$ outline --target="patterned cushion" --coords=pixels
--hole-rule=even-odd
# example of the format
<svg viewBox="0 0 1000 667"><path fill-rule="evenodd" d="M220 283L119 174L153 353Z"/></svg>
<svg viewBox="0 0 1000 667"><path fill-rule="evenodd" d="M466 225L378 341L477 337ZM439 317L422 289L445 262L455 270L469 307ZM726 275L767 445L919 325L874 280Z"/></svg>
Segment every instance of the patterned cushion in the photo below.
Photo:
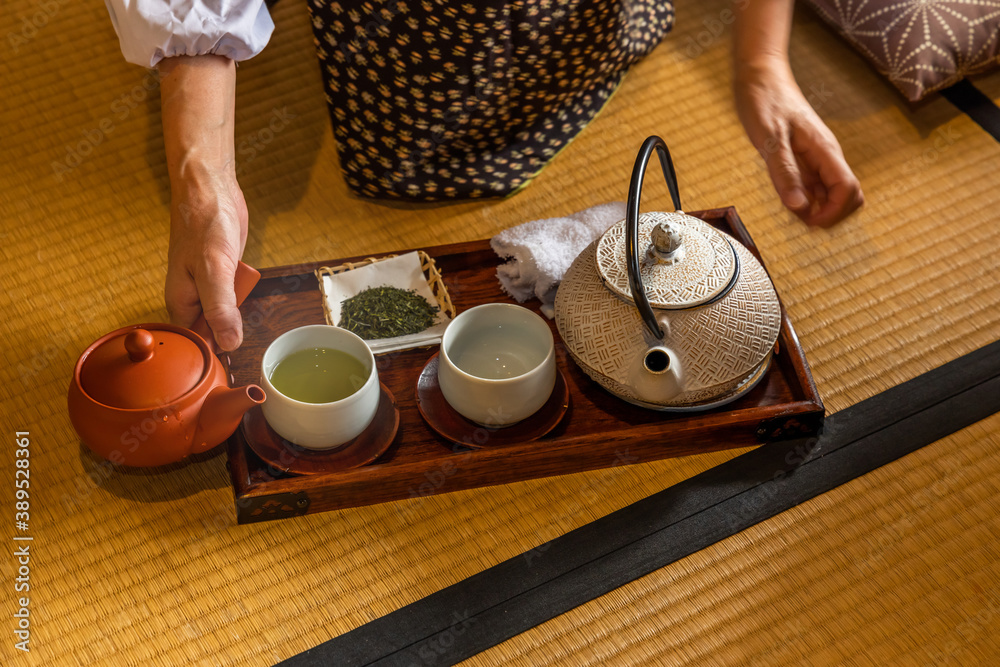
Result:
<svg viewBox="0 0 1000 667"><path fill-rule="evenodd" d="M832 25L911 101L918 101L930 93L953 84L968 75L981 72L996 66L1000 57L1000 0L807 0L823 18Z"/></svg>

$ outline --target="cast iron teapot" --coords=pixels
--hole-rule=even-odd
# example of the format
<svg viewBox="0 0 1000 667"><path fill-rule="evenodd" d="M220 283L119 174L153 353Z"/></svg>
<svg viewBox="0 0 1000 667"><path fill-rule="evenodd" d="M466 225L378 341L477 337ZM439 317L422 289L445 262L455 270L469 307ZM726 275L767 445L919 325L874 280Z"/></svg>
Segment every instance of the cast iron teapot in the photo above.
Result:
<svg viewBox="0 0 1000 667"><path fill-rule="evenodd" d="M766 374L780 329L781 309L775 290L764 268L748 249L731 236L682 211L675 173L668 149L662 139L654 135L643 143L632 173L625 219L614 225L576 258L561 282L555 299L556 324L570 355L586 374L613 394L633 404L657 410L691 411L712 408L734 400L748 391ZM676 212L639 213L642 181L652 152L657 151Z"/></svg>

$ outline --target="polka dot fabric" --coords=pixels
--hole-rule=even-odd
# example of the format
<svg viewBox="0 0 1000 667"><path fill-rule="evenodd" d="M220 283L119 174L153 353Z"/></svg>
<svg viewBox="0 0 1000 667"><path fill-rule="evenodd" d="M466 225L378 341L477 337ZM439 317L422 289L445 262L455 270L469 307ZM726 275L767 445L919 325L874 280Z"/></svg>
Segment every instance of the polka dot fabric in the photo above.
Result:
<svg viewBox="0 0 1000 667"><path fill-rule="evenodd" d="M349 3L309 0L313 27L342 169L350 189L363 197L430 201L507 195L528 183L604 106L630 65L652 50L674 24L673 4L666 2L587 0L527 0L509 3L486 0L465 3L434 0Z"/></svg>

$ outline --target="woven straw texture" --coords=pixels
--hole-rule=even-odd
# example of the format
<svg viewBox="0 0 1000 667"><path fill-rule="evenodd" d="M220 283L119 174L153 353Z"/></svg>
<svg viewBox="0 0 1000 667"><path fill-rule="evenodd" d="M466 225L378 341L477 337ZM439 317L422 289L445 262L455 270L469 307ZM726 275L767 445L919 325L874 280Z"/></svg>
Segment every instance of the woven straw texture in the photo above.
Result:
<svg viewBox="0 0 1000 667"><path fill-rule="evenodd" d="M155 77L123 62L102 2L12 0L3 15L0 192L0 297L3 364L0 379L6 472L1 473L4 592L0 597L0 663L7 665L270 665L730 458L732 451L237 527L223 451L156 473L114 469L83 450L69 423L64 398L74 362L86 345L117 326L167 318L162 302L169 197ZM507 200L420 207L371 203L350 197L339 174L304 2L285 0L275 7L276 32L267 51L239 68L237 140L252 226L245 261L263 267L488 237L510 225L624 198L635 152L646 135L659 133L672 148L686 208L735 205L759 246L800 337L829 411L837 411L996 339L1000 333L1000 227L997 223L998 144L939 98L913 109L812 15L796 17L792 62L803 88L837 135L866 189L864 211L832 230L809 230L780 208L761 161L743 136L730 99L728 3L680 3L676 30L652 56L634 69L601 115L526 190ZM997 544L1000 417L993 417L550 621L468 660L470 665L809 664L987 664L1000 654L1000 555ZM30 527L15 529L14 432L30 431ZM30 592L15 593L14 535L31 535ZM14 649L15 614L20 596L30 597L30 654ZM666 188L647 186L647 210L670 210ZM1000 76L979 81L991 99L1000 99Z"/></svg>

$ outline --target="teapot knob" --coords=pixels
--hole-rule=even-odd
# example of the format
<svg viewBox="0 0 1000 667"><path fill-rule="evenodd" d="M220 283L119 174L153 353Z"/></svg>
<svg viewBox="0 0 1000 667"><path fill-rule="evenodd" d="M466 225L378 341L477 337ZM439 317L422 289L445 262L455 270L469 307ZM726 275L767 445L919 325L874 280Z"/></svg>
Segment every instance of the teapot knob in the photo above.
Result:
<svg viewBox="0 0 1000 667"><path fill-rule="evenodd" d="M683 259L683 240L677 229L668 222L661 222L652 229L650 234L651 242L649 249L649 254L661 262L669 263Z"/></svg>
<svg viewBox="0 0 1000 667"><path fill-rule="evenodd" d="M154 342L154 337L150 332L144 329L138 328L129 333L125 338L124 344L131 362L140 362L150 358L153 354Z"/></svg>

